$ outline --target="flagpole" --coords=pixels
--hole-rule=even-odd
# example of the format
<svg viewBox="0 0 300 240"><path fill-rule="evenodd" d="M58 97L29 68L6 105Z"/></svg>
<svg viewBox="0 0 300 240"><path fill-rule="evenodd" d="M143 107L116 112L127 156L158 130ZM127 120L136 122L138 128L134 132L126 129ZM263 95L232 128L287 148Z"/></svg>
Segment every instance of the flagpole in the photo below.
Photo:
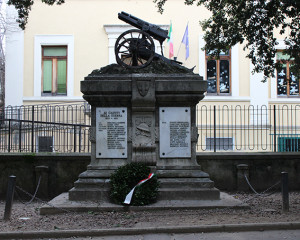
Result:
<svg viewBox="0 0 300 240"><path fill-rule="evenodd" d="M179 52L181 48L182 42L181 42L178 52L176 56L175 62L176 61L179 54Z"/></svg>
<svg viewBox="0 0 300 240"><path fill-rule="evenodd" d="M180 48L181 50L182 40L181 43L179 47L178 52L176 58L176 60L174 56L174 58L175 62L176 61L179 54ZM189 20L187 23L188 26L189 22Z"/></svg>

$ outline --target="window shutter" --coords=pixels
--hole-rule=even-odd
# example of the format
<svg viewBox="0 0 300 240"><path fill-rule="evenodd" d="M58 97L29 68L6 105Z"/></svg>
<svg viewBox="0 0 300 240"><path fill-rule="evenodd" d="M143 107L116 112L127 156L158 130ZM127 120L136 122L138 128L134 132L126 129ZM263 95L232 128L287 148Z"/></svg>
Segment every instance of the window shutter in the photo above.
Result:
<svg viewBox="0 0 300 240"><path fill-rule="evenodd" d="M50 92L51 94L52 88L52 60L44 60L43 65L43 92Z"/></svg>
<svg viewBox="0 0 300 240"><path fill-rule="evenodd" d="M58 60L57 63L57 93L62 94L66 94L67 91L66 86L66 78L67 74L66 73L67 69L66 64L66 60Z"/></svg>

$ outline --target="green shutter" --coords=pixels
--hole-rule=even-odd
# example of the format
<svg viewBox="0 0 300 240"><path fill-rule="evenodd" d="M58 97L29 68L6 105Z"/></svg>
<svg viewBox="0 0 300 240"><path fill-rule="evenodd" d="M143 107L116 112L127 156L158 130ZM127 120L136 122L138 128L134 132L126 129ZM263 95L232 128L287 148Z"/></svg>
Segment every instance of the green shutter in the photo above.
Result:
<svg viewBox="0 0 300 240"><path fill-rule="evenodd" d="M67 69L66 64L66 60L58 60L57 63L57 93L61 94L65 94L67 93L66 84Z"/></svg>
<svg viewBox="0 0 300 240"><path fill-rule="evenodd" d="M43 63L43 92L46 93L51 93L52 89L52 60L44 60Z"/></svg>

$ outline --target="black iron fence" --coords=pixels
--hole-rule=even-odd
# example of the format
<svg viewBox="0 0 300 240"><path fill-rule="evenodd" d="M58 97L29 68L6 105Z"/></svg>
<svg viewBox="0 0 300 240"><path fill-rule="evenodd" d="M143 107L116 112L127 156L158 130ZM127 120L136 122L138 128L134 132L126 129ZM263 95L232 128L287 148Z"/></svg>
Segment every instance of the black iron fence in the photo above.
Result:
<svg viewBox="0 0 300 240"><path fill-rule="evenodd" d="M199 105L197 109L198 137L197 151L243 151L247 152L251 151L296 152L300 151L300 104L295 105L273 105L256 107L251 105L247 106L236 105L232 106L224 105L220 106L210 105Z"/></svg>
<svg viewBox="0 0 300 240"><path fill-rule="evenodd" d="M83 102L76 104L56 104L14 107L7 107L3 113L2 113L0 129L0 151L3 152L83 152L90 152L90 144L88 131L90 126L90 106Z"/></svg>
<svg viewBox="0 0 300 240"><path fill-rule="evenodd" d="M197 151L229 151L260 152L264 151L275 152L300 152L300 104L287 105L251 106L231 105L206 105L200 104L197 108L196 120L198 129L198 136ZM90 106L83 102L76 104L56 104L13 107L7 107L1 115L0 122L0 152L90 152L91 148L89 138L89 128L91 123L90 114Z"/></svg>

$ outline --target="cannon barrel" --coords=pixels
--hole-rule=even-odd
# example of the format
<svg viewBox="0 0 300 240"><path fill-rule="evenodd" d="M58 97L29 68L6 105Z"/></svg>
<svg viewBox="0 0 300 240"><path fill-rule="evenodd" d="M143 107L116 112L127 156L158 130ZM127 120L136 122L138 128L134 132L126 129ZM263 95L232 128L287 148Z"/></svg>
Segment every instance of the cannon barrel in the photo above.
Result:
<svg viewBox="0 0 300 240"><path fill-rule="evenodd" d="M156 25L152 24L149 23L140 19L125 12L122 12L118 14L118 18L123 21L145 32L146 32L155 39L159 41L162 45L163 40L164 42L167 37L168 39L168 31L163 29Z"/></svg>

